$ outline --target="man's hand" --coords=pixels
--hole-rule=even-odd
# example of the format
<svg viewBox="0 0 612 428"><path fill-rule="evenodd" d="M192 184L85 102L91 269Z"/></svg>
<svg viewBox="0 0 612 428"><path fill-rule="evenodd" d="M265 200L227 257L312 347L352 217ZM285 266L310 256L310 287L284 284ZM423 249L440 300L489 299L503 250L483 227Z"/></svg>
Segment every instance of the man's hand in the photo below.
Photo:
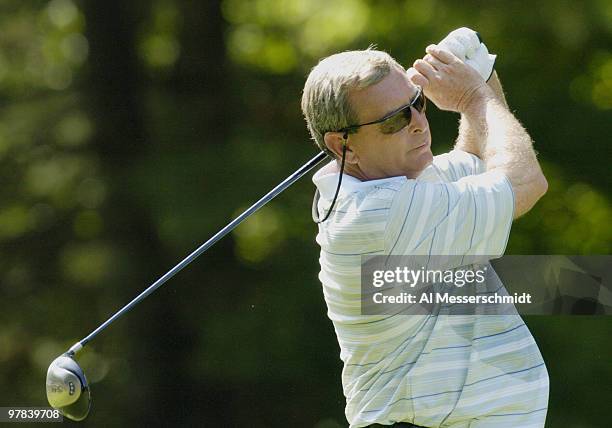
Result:
<svg viewBox="0 0 612 428"><path fill-rule="evenodd" d="M461 60L465 62L477 71L478 71L485 81L488 81L493 73L493 69L496 57L496 55L489 54L487 47L482 41L478 33L471 29L464 27L455 30L448 34L437 46L447 49Z"/></svg>
<svg viewBox="0 0 612 428"><path fill-rule="evenodd" d="M427 54L421 59L415 61L413 65L407 72L412 82L422 87L425 94L439 109L458 112L465 112L473 101L480 98L492 95L484 80L478 72L447 50L435 45L431 45L426 48Z"/></svg>
<svg viewBox="0 0 612 428"><path fill-rule="evenodd" d="M438 44L438 46L447 49L464 62L475 55L476 50L480 48L481 41L475 31L465 27L461 27L451 32L443 39Z"/></svg>

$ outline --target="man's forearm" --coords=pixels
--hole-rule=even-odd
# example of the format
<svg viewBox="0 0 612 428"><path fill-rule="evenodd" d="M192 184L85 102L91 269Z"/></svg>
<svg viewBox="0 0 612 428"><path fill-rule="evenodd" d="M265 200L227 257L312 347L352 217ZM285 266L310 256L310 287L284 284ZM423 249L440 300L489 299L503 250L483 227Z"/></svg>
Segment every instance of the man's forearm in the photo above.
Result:
<svg viewBox="0 0 612 428"><path fill-rule="evenodd" d="M492 75L487 83L488 85L493 91L497 97L503 104L507 108L509 109L501 83L498 75L496 71L494 70Z"/></svg>
<svg viewBox="0 0 612 428"><path fill-rule="evenodd" d="M498 171L504 173L508 178L514 190L516 202L515 218L527 212L547 190L547 183L536 157L531 138L524 128L508 109L502 98L495 94L491 87L483 86L476 99L462 113L472 132L480 137L474 144L478 150L478 154L485 163L487 171Z"/></svg>
<svg viewBox="0 0 612 428"><path fill-rule="evenodd" d="M475 155L482 159L482 149L485 136L475 131L478 126L470 124L469 119L462 113L460 119L458 137L456 141L455 148ZM508 105L503 90L496 71L493 71L493 74L487 83L499 101L508 109Z"/></svg>

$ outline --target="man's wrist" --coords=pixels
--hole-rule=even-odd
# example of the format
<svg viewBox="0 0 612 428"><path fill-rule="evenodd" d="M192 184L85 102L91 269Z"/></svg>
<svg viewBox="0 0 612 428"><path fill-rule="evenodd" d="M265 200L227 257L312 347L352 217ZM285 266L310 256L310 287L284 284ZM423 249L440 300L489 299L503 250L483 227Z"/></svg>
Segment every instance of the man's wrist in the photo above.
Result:
<svg viewBox="0 0 612 428"><path fill-rule="evenodd" d="M479 114L482 109L488 100L496 98L494 91L484 82L481 84L468 91L459 102L458 108L458 112L467 116Z"/></svg>
<svg viewBox="0 0 612 428"><path fill-rule="evenodd" d="M487 83L489 87L493 90L498 100L508 109L508 105L499 78L496 72L494 71L491 78Z"/></svg>

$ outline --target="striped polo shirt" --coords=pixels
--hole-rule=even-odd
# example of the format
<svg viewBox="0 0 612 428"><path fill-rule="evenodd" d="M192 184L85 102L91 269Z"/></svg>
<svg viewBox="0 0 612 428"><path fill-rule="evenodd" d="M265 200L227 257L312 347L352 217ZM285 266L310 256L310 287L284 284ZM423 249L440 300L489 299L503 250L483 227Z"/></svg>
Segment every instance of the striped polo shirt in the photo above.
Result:
<svg viewBox="0 0 612 428"><path fill-rule="evenodd" d="M506 176L498 172L487 172L480 158L462 151L454 150L438 156L416 179L396 177L363 182L345 173L337 202L328 220L320 225L316 240L321 247L319 276L328 310L340 347L340 357L343 362L342 384L347 403L345 413L351 428L377 423L388 425L402 421L428 427L477 428L544 427L547 410L549 381L545 364L535 341L519 315L361 315L361 261L363 255L503 255L513 219L514 199L512 188ZM313 181L321 194L316 207L320 218L326 214L337 186L338 174L333 161L314 174Z"/></svg>

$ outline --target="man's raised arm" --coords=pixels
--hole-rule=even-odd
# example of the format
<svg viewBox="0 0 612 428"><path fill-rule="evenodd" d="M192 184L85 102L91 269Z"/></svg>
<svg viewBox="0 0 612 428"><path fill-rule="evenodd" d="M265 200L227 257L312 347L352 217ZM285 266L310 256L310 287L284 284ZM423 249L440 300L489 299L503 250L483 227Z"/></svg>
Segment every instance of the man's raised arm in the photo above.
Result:
<svg viewBox="0 0 612 428"><path fill-rule="evenodd" d="M529 211L546 192L548 185L536 157L531 138L523 127L508 109L503 98L497 96L492 88L487 85L478 73L447 50L431 45L426 50L428 54L421 60L415 61L414 67L418 73L410 77L413 82L423 87L427 96L441 109L460 112L474 134L484 137L470 139L471 148L485 163L487 171L500 171L508 177L515 195L515 206L514 219Z"/></svg>
<svg viewBox="0 0 612 428"><path fill-rule="evenodd" d="M473 154L482 159L482 153L479 151L483 144L482 140L484 139L485 135L475 132L468 119L464 114L461 114L459 125L457 140L454 149L461 150ZM509 109L497 72L494 70L490 78L487 83L502 104Z"/></svg>

